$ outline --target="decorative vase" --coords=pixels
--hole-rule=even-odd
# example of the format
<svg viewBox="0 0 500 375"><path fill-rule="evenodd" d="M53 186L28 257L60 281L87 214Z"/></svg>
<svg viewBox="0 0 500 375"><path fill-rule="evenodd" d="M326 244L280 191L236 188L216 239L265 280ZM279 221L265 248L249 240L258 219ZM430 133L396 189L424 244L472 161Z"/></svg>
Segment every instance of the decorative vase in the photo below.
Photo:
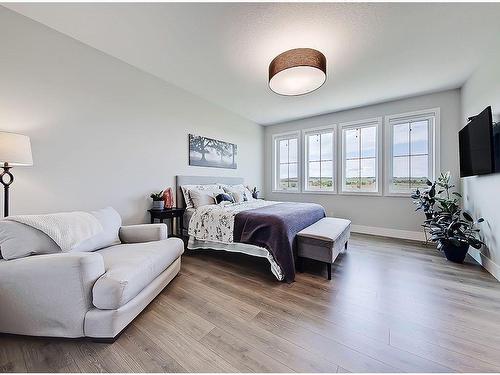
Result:
<svg viewBox="0 0 500 375"><path fill-rule="evenodd" d="M157 210L163 210L164 208L164 201L162 200L160 201L153 201L153 204L152 209Z"/></svg>
<svg viewBox="0 0 500 375"><path fill-rule="evenodd" d="M447 259L452 262L459 263L463 263L466 257L468 251L469 245L468 243L464 243L463 245L457 246L454 245L449 242L444 242L443 241L441 250L443 251Z"/></svg>
<svg viewBox="0 0 500 375"><path fill-rule="evenodd" d="M163 197L164 203L164 207L169 209L173 207L173 194L172 189L173 188L169 187L164 190Z"/></svg>

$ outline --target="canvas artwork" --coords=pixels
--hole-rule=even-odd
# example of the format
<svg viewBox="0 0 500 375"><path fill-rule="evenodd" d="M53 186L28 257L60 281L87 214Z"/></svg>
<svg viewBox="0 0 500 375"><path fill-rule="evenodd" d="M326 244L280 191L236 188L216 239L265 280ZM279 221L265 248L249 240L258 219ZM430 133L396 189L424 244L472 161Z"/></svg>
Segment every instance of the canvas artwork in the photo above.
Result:
<svg viewBox="0 0 500 375"><path fill-rule="evenodd" d="M222 141L195 135L189 133L189 165L194 166L215 167L220 168L237 169L237 164L236 160L237 152L237 145Z"/></svg>

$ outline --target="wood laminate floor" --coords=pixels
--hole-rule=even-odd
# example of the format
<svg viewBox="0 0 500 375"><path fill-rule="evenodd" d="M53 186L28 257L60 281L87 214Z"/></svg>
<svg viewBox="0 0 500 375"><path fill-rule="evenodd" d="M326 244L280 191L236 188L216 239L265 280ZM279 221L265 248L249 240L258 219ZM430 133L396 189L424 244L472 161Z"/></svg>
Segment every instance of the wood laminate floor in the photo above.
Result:
<svg viewBox="0 0 500 375"><path fill-rule="evenodd" d="M305 273L298 274L295 283L286 284L275 281L266 261L237 254L214 252L185 254L179 275L124 332L114 344L94 343L84 339L66 340L0 335L0 371L73 372L393 372L500 372L500 284L479 266L471 262L464 265L449 263L434 249L409 242L358 235L353 235L348 252L337 260L330 283L325 279L326 271L323 265L312 262L305 263Z"/></svg>

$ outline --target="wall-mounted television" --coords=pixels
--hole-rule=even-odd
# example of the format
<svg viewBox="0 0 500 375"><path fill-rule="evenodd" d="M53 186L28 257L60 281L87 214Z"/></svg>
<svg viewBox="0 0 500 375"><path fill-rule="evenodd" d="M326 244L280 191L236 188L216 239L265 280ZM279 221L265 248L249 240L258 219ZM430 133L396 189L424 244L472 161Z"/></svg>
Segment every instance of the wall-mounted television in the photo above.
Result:
<svg viewBox="0 0 500 375"><path fill-rule="evenodd" d="M500 165L500 133L498 127L493 124L491 107L488 107L479 114L470 118L468 123L459 133L460 174L461 177L487 174L496 172Z"/></svg>

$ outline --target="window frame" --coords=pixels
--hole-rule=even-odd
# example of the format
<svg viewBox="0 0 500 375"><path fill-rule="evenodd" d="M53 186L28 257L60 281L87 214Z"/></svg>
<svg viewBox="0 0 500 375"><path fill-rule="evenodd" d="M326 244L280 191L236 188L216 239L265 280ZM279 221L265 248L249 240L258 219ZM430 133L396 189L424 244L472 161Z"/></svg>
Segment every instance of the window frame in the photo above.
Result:
<svg viewBox="0 0 500 375"><path fill-rule="evenodd" d="M430 124L428 146L428 169L431 173L430 180L436 179L436 174L439 173L440 167L440 107L429 109L409 112L385 116L385 146L385 167L384 190L384 196L395 197L403 197L408 198L411 194L412 190L401 192L397 192L391 191L391 183L393 168L393 129L394 125L405 123L410 121L413 122L433 119Z"/></svg>
<svg viewBox="0 0 500 375"><path fill-rule="evenodd" d="M353 121L340 123L338 131L339 135L338 139L339 159L341 162L337 163L340 169L338 183L339 184L338 189L339 194L348 195L381 196L383 191L383 186L382 182L383 178L382 170L383 164L383 155L382 151L383 147L382 127L383 121L382 117L375 117L362 120ZM376 150L375 154L376 162L375 160L376 172L376 184L377 188L376 191L358 191L344 190L345 169L346 163L345 142L344 129L371 127L376 126Z"/></svg>
<svg viewBox="0 0 500 375"><path fill-rule="evenodd" d="M304 129L302 132L303 152L302 175L302 193L313 194L337 194L338 189L337 188L338 181L337 180L338 175L337 170L338 159L337 150L338 147L337 142L337 125L328 125L319 127ZM329 133L331 132L333 133L332 146L332 159L333 190L318 190L308 189L308 185L307 180L309 175L308 170L309 165L307 135Z"/></svg>
<svg viewBox="0 0 500 375"><path fill-rule="evenodd" d="M302 176L301 169L302 171L301 149L302 149L301 142L301 133L302 132L298 131L285 132L287 133L274 134L272 138L272 147L273 163L272 174L273 178L272 187L272 193L300 193L302 186L301 187ZM278 155L279 151L279 147L277 147L278 142L284 140L289 140L292 139L297 139L297 176L298 180L296 189L284 189L280 188L279 179L279 168L280 160Z"/></svg>

